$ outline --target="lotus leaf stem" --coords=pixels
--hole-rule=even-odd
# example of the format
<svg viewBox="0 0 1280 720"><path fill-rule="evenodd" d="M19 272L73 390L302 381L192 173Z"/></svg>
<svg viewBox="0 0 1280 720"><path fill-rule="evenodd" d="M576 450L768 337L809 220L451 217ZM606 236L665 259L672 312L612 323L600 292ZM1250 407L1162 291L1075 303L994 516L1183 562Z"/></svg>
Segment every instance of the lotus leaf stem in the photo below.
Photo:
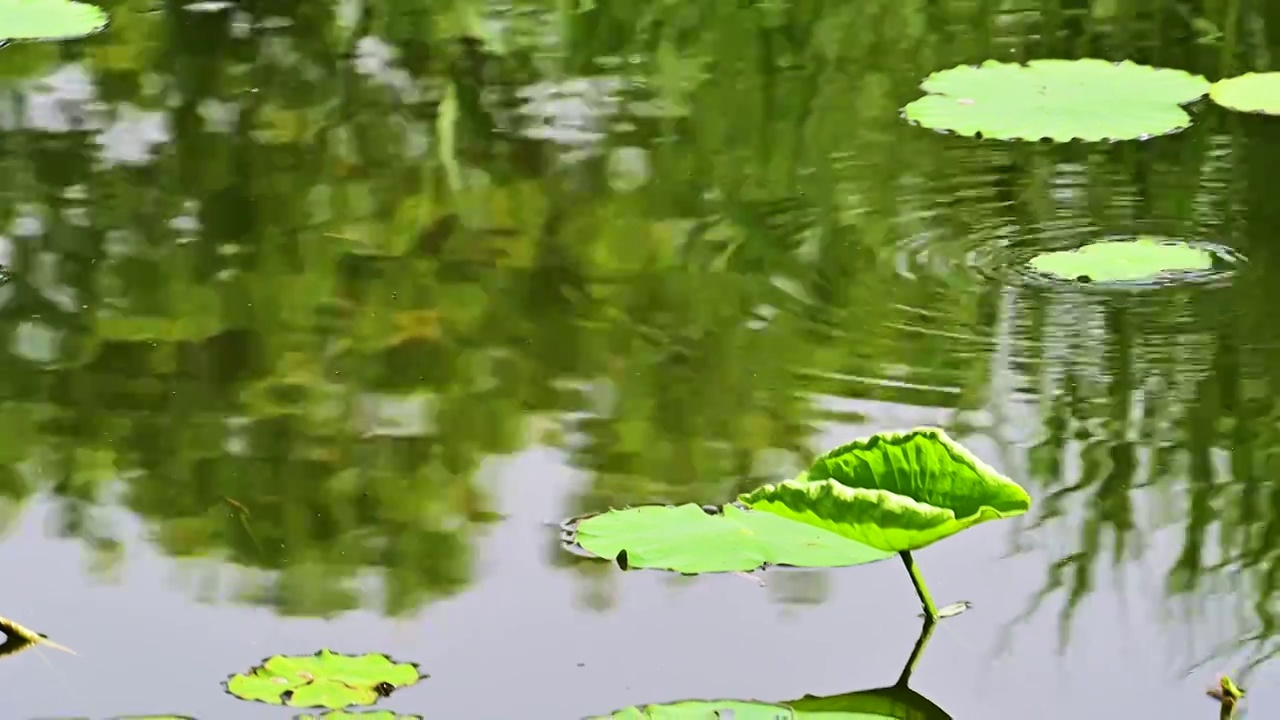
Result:
<svg viewBox="0 0 1280 720"><path fill-rule="evenodd" d="M928 643L937 624L938 623L926 614L920 634L904 667L900 676L895 684L898 687L906 687L918 661L923 654L924 650Z"/></svg>
<svg viewBox="0 0 1280 720"><path fill-rule="evenodd" d="M911 577L912 581L925 613L926 621L935 623L939 618L937 609L931 597L923 578L915 564L910 551L903 551L899 553L904 565Z"/></svg>

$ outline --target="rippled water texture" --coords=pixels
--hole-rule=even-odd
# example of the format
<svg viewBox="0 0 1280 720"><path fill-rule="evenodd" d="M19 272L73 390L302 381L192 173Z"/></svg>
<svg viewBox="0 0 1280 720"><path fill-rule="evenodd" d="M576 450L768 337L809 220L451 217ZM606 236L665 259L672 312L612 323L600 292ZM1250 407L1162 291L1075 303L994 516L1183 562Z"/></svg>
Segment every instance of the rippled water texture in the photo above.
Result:
<svg viewBox="0 0 1280 720"><path fill-rule="evenodd" d="M834 571L682 578L591 562L560 549L561 518L643 503L717 503L800 470L814 454L863 434L924 424L939 426L1032 493L1032 513L970 530L916 554L939 605L967 599L974 607L939 626L910 674L910 687L955 718L1151 718L1193 720L1219 716L1204 690L1224 671L1244 685L1253 719L1280 709L1274 662L1280 537L1280 245L1280 123L1194 102L1190 129L1140 142L1046 144L983 141L911 127L900 115L928 73L958 64L1043 57L1129 59L1219 78L1266 66L1280 51L1280 3L1121 0L654 3L288 2L115 3L107 31L80 41L0 47L0 438L0 613L78 651L80 657L30 650L0 659L5 719L171 713L200 718L286 718L295 711L232 699L219 683L276 653L385 652L430 676L381 705L430 718L564 720L689 698L777 701L886 687L898 678L919 634L918 600L896 561ZM1148 236L1213 248L1215 267L1197 277L1116 287L1046 280L1027 267L1038 253Z"/></svg>

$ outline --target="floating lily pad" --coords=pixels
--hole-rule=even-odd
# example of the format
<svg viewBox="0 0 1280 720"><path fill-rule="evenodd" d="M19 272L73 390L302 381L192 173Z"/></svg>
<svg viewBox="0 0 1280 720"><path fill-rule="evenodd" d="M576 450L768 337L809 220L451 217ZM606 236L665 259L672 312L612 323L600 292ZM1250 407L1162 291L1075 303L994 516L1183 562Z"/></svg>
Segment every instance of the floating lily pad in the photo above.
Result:
<svg viewBox="0 0 1280 720"><path fill-rule="evenodd" d="M825 697L809 696L796 700L774 703L734 700L685 700L670 703L628 707L590 720L705 720L717 718L732 718L736 720L950 720L951 716L930 700L902 685Z"/></svg>
<svg viewBox="0 0 1280 720"><path fill-rule="evenodd" d="M921 548L984 521L1020 515L1030 508L1030 498L1022 487L996 471L938 429L926 427L904 432L887 432L856 440L817 459L808 471L790 481L762 486L738 499L749 507L820 528L883 551L900 552Z"/></svg>
<svg viewBox="0 0 1280 720"><path fill-rule="evenodd" d="M910 677L928 642L934 623L929 623L925 627L896 683L890 686L828 696L807 695L797 700L770 702L734 700L685 700L668 703L629 707L588 720L747 720L951 720L951 716L936 704L908 687Z"/></svg>
<svg viewBox="0 0 1280 720"><path fill-rule="evenodd" d="M1153 238L1139 238L1131 241L1108 241L1089 244L1076 249L1043 253L1031 259L1028 264L1032 270L1054 278L1079 282L1117 283L1151 281L1187 273L1200 273L1213 271L1215 254L1206 249L1180 242L1160 240Z"/></svg>
<svg viewBox="0 0 1280 720"><path fill-rule="evenodd" d="M1077 139L1091 141L1137 139L1179 131L1189 125L1192 118L1179 106L1202 97L1211 86L1205 78L1178 70L1141 65L1126 61L1117 64L1098 59L1044 59L1023 64L988 61L979 66L963 65L929 74L920 87L928 94L903 108L904 116L910 121L929 128L1000 140L1051 140L1061 142Z"/></svg>
<svg viewBox="0 0 1280 720"><path fill-rule="evenodd" d="M1229 109L1241 112L1271 115L1280 115L1280 72L1268 72L1264 73L1249 73L1221 80L1212 85L1209 91L1210 98L1216 103Z"/></svg>
<svg viewBox="0 0 1280 720"><path fill-rule="evenodd" d="M0 0L0 40L58 40L82 37L98 32L106 26L108 18L106 12L94 5L66 0Z"/></svg>
<svg viewBox="0 0 1280 720"><path fill-rule="evenodd" d="M885 559L893 554L848 539L824 529L792 521L774 514L755 512L728 505L713 514L694 504L676 506L643 506L606 512L570 522L571 541L591 555L620 562L629 568L667 570L689 574L754 570L766 565L785 565L801 567L843 567Z"/></svg>
<svg viewBox="0 0 1280 720"><path fill-rule="evenodd" d="M388 710L363 710L359 712L349 712L345 710L335 710L331 712L327 712L323 715L299 715L292 720L422 720L422 715L404 715Z"/></svg>
<svg viewBox="0 0 1280 720"><path fill-rule="evenodd" d="M414 663L395 663L385 655L371 654L352 656L322 650L315 655L301 656L272 656L247 673L231 676L225 683L228 693L245 700L295 707L321 707L335 709L372 704L396 689L415 684L423 677Z"/></svg>

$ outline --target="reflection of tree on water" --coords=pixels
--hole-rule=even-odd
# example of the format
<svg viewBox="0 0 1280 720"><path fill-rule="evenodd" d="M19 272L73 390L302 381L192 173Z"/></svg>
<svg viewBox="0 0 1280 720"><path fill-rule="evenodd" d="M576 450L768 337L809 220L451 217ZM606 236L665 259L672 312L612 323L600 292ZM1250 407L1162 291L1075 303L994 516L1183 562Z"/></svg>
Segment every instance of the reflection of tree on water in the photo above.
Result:
<svg viewBox="0 0 1280 720"><path fill-rule="evenodd" d="M1166 576L1165 590L1171 598L1198 598L1179 606L1191 609L1213 595L1235 596L1261 629L1249 637L1255 660L1264 656L1274 629L1275 574L1271 569L1276 523L1265 509L1273 492L1266 472L1276 440L1267 429L1275 424L1269 382L1253 361L1259 354L1248 345L1265 340L1256 336L1246 343L1215 295L1203 295L1179 306L1176 295L1148 302L1111 300L1098 310L1096 332L1077 322L1055 359L1043 358L1038 373L1044 390L1042 436L1028 454L1028 470L1045 494L1038 506L1036 527L1066 522L1079 528L1079 541L1050 570L1047 583L1025 613L1029 614L1059 589L1067 594L1059 625L1064 644L1069 636L1073 613L1093 588L1100 558L1109 555L1113 565L1142 558L1148 549L1144 540L1163 528L1182 527L1182 547ZM1092 351L1099 336L1108 339L1100 354ZM1241 638L1227 645L1229 652L1240 650ZM1170 311L1183 313L1181 323L1170 317Z"/></svg>

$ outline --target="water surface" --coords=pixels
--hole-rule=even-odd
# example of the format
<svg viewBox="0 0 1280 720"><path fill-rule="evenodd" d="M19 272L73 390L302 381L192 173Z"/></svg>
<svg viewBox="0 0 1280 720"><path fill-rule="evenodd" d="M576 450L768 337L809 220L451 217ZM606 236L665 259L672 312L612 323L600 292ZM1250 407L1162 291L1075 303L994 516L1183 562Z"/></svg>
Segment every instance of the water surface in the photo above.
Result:
<svg viewBox="0 0 1280 720"><path fill-rule="evenodd" d="M1280 125L1197 104L1189 131L1141 142L1057 145L987 143L909 127L898 115L927 73L966 61L1091 56L1184 68L1214 79L1267 66L1280 47L1280 6L1229 2L834 2L518 4L399 1L384 3L109 3L113 26L86 41L0 48L0 235L11 280L0 289L0 478L4 614L78 650L82 657L29 652L0 661L6 717L91 717L164 712L200 717L290 717L288 710L238 702L218 683L273 653L382 651L420 664L431 677L385 704L424 717L572 719L636 704L695 697L776 700L873 688L896 680L918 633L917 600L897 562L827 572L766 571L764 588L737 577L680 578L583 563L559 550L554 522L568 515L648 502L721 502L857 435L926 423L942 426L1037 499L1027 518L985 525L918 553L937 601L972 600L974 609L938 628L911 685L957 718L1217 717L1203 691L1217 671L1241 672L1255 714L1275 706L1277 581L1280 325L1275 324ZM1225 283L1119 295L1032 283L1020 267L1035 252L1139 233L1216 243L1247 259Z"/></svg>

